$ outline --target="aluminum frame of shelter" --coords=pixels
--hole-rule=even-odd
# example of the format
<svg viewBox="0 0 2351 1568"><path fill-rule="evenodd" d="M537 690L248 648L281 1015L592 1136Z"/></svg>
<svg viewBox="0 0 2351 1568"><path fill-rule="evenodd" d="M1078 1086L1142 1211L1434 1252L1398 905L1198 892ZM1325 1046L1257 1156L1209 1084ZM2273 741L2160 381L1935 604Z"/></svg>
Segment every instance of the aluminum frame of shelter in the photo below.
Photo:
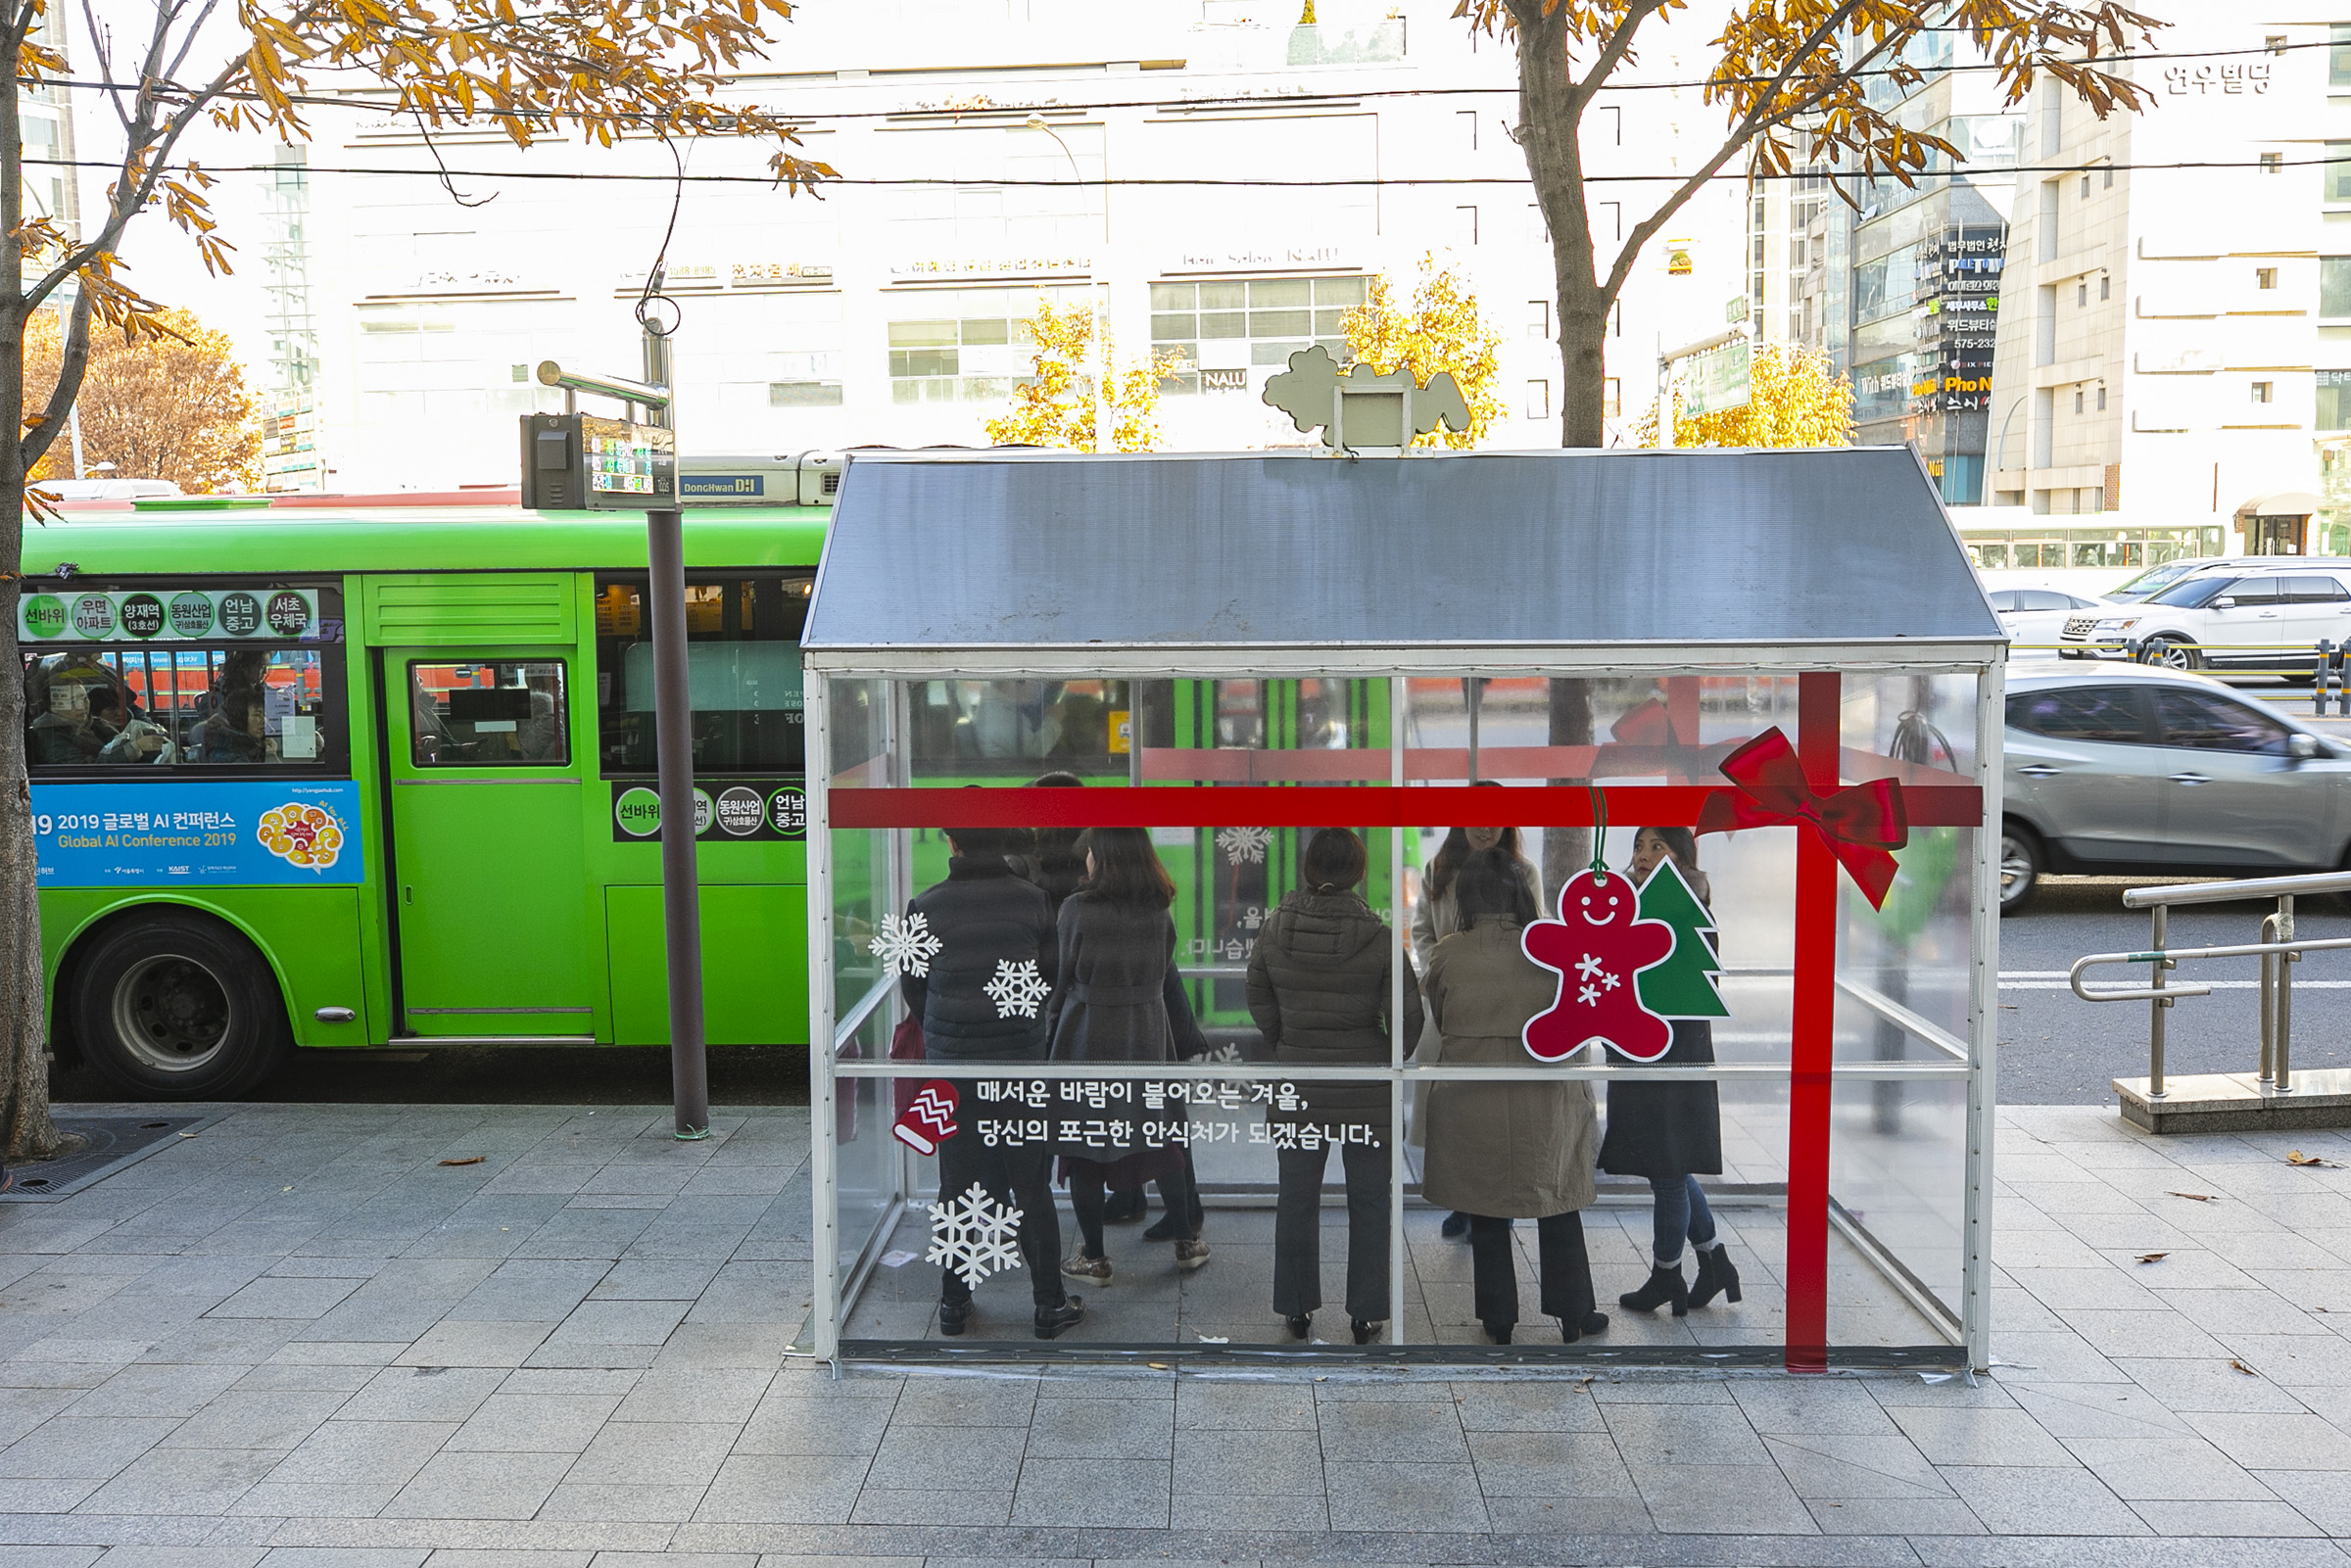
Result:
<svg viewBox="0 0 2351 1568"><path fill-rule="evenodd" d="M832 832L835 828L910 828L1020 822L1054 796L1052 822L1176 827L1248 821L1274 826L1318 826L1337 818L1372 827L1481 821L1591 826L1593 794L1584 784L1482 792L1467 786L1407 785L1407 747L1392 745L1387 784L1348 790L1341 808L1324 791L1256 790L1243 812L1229 791L915 789L886 736L891 776L835 791L829 709L835 680L888 681L895 714L909 683L943 680L1223 679L1319 675L1387 680L1393 734L1401 737L1405 678L1767 675L1799 678L1798 752L1816 791L1839 784L1838 703L1843 672L1967 675L1975 681L1973 784L1914 790L1913 823L1973 828L1967 1039L1835 973L1839 862L1819 833L1799 830L1795 895L1798 927L1829 932L1830 954L1799 962L1790 1064L1718 1064L1703 1074L1719 1082L1755 1077L1790 1085L1788 1368L1811 1372L1845 1360L1828 1342L1825 1297L1829 1230L1847 1227L1829 1192L1829 1093L1841 1080L1963 1079L1966 1088L1962 1252L1952 1362L1979 1369L1990 1366L1990 1243L1997 962L1996 863L2004 642L1996 635L1795 640L1728 646L1689 641L1461 645L1440 661L1427 646L1222 641L1196 644L832 645L813 636L806 656L810 798L809 878L812 1041L812 1105L815 1192L813 1353L840 1359L843 1307L872 1266L871 1249L843 1275L833 1129L843 1083L906 1075L887 1062L840 1061L840 1048L895 989L888 978L835 1018ZM1940 1052L1941 1061L1883 1063L1834 1061L1834 1010L1840 992ZM1614 820L1692 824L1715 785L1603 786ZM1392 1138L1401 1147L1406 1082L1500 1076L1493 1069L1405 1065L1401 1026L1389 1069ZM1403 1268L1391 1266L1390 1353L1424 1360L1464 1359L1436 1346L1401 1346ZM1689 1069L1578 1065L1549 1071L1588 1079L1674 1077ZM1389 833L1391 922L1405 929L1402 833ZM1042 1079L1111 1076L1100 1066L1026 1064L1016 1075ZM1405 1202L1401 1179L1390 1190L1392 1257L1402 1259ZM1282 1070L1285 1078L1382 1076L1368 1066ZM1157 1078L1234 1076L1230 1066L1150 1068ZM1590 1358L1668 1363L1682 1356L1587 1351ZM1866 1245L1861 1255L1891 1277L1900 1266ZM1123 1347L1124 1355L1180 1354ZM1916 1306L1924 1293L1895 1282Z"/></svg>

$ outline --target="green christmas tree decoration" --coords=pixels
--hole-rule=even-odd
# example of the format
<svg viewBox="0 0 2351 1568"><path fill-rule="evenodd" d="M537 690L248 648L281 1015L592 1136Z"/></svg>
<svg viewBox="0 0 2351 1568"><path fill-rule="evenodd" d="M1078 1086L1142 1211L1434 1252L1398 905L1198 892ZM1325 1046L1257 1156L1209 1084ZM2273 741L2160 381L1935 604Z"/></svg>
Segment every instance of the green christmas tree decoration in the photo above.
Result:
<svg viewBox="0 0 2351 1568"><path fill-rule="evenodd" d="M1662 860L1638 891L1638 917L1666 923L1673 930L1676 944L1665 960L1636 975L1638 999L1647 1010L1667 1020L1729 1017L1713 977L1721 969L1715 946L1713 919L1693 891L1674 861L1669 857Z"/></svg>

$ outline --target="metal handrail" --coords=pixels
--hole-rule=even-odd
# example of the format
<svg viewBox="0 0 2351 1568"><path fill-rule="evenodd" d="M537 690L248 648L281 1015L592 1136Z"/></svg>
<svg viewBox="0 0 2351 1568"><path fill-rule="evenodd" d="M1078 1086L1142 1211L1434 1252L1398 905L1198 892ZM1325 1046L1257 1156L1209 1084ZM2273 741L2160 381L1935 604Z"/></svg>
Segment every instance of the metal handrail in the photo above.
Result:
<svg viewBox="0 0 2351 1568"><path fill-rule="evenodd" d="M2293 901L2301 894L2351 891L2351 872L2167 885L2125 891L2125 907L2152 909L2150 947L2139 952L2092 954L2078 960L2069 971L2069 983L2076 997L2088 1002L2146 1001L2150 1004L2148 1099L2165 1097L2166 1011L2183 998L2212 994L2209 984L2167 985L2166 974L2183 960L2251 957L2261 958L2259 1078L2278 1094L2291 1093L2291 967L2310 952L2351 948L2351 938L2296 939ZM2169 908L2172 904L2208 903L2274 895L2279 905L2263 918L2260 942L2183 949L2165 946ZM2142 963L2151 965L2150 983L2146 987L2091 989L2082 983L2087 971L2104 965Z"/></svg>

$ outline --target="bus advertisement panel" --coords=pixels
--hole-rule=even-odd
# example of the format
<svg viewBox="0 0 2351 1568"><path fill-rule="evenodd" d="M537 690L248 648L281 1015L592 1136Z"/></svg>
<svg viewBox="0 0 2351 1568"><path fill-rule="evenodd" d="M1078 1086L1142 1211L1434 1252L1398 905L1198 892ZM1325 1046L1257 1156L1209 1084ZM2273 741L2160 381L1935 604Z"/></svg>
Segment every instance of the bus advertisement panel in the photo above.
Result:
<svg viewBox="0 0 2351 1568"><path fill-rule="evenodd" d="M32 807L41 887L84 887L197 880L255 885L360 884L363 879L358 785L348 780L296 784L270 781L33 784Z"/></svg>

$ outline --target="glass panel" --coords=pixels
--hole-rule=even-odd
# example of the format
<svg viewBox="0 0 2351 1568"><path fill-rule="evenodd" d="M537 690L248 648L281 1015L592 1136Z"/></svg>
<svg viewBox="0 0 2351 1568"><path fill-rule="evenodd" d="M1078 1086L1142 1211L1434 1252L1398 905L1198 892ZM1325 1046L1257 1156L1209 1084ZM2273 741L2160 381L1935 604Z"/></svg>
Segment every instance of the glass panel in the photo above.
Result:
<svg viewBox="0 0 2351 1568"><path fill-rule="evenodd" d="M965 319L960 324L960 341L965 346L1006 345L1009 341L1009 323L1005 318L990 319Z"/></svg>
<svg viewBox="0 0 2351 1568"><path fill-rule="evenodd" d="M408 663L411 759L418 768L556 767L568 764L568 717L563 661L413 662Z"/></svg>
<svg viewBox="0 0 2351 1568"><path fill-rule="evenodd" d="M172 649L89 647L59 654L28 654L25 659L26 757L34 769L341 763L344 753L340 701L330 711L323 654L318 648Z"/></svg>
<svg viewBox="0 0 2351 1568"><path fill-rule="evenodd" d="M804 769L803 692L797 640L805 619L810 578L777 575L689 583L687 604L689 692L693 713L694 763L697 772L730 770L798 774ZM602 580L597 603L599 722L601 768L606 775L651 773L655 767L651 626L644 612L642 581Z"/></svg>
<svg viewBox="0 0 2351 1568"><path fill-rule="evenodd" d="M1155 311L1188 311L1196 307L1198 285L1154 283L1150 285L1150 308Z"/></svg>
<svg viewBox="0 0 2351 1568"><path fill-rule="evenodd" d="M1252 309L1283 307L1306 307L1312 303L1311 284L1307 279L1279 279L1275 280L1253 280L1248 285L1248 302Z"/></svg>
<svg viewBox="0 0 2351 1568"><path fill-rule="evenodd" d="M1199 308L1203 309L1236 309L1244 308L1247 302L1247 285L1237 282L1204 283L1199 286Z"/></svg>

